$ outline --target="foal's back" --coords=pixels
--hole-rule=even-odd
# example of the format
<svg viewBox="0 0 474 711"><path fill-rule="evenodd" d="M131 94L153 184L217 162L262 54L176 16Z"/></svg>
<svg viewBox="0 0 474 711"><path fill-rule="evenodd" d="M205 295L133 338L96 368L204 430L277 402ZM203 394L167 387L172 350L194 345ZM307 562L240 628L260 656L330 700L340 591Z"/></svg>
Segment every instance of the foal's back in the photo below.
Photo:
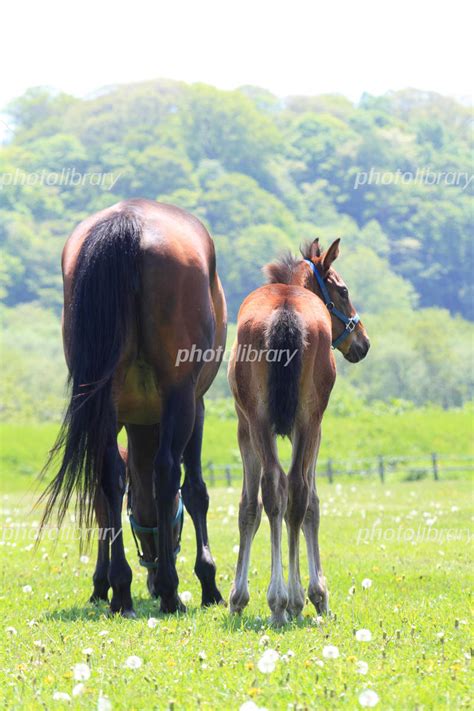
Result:
<svg viewBox="0 0 474 711"><path fill-rule="evenodd" d="M267 415L270 396L270 371L278 368L283 378L288 380L297 362L296 358L301 358L298 376L298 408L317 409L322 416L335 380L336 369L334 357L331 348L331 320L328 310L317 296L307 289L298 286L282 284L267 284L253 291L244 301L239 312L237 334L229 366L229 382L237 403L244 411L259 412L264 419ZM288 325L281 316L285 313L293 316L293 328L300 327L302 351L288 360L294 352L294 346L289 338ZM277 328L280 320L282 324L281 337L278 341L279 350L290 350L287 358L283 352L279 360L276 354L268 353L272 344L270 337L272 330ZM253 362L247 358L248 346L268 354Z"/></svg>

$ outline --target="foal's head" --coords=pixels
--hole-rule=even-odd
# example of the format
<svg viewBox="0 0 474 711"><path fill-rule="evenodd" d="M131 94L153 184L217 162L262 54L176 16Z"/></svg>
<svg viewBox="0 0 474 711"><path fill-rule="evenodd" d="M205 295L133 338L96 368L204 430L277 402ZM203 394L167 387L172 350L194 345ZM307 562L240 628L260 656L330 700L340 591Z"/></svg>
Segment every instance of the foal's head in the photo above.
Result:
<svg viewBox="0 0 474 711"><path fill-rule="evenodd" d="M339 254L339 247L340 239L335 240L327 250L321 251L318 238L302 249L303 260L295 258L289 255L276 262L270 264L265 267L266 274L270 283L283 283L302 286L311 290L323 300L331 314L332 322L333 347L341 351L347 360L354 363L363 359L369 350L370 342L366 331L360 319L351 302L347 286L341 277L332 266Z"/></svg>

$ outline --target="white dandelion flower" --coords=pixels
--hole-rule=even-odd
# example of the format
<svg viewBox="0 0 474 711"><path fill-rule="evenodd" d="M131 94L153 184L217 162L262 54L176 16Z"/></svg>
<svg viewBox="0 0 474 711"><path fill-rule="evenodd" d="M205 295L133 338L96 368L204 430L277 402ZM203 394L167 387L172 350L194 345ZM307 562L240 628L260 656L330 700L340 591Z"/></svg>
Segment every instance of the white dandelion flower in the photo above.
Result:
<svg viewBox="0 0 474 711"><path fill-rule="evenodd" d="M379 696L374 690L370 689L366 689L358 696L359 704L363 707L375 707L379 701Z"/></svg>
<svg viewBox="0 0 474 711"><path fill-rule="evenodd" d="M139 657L135 655L131 655L126 659L125 663L125 667L134 670L140 668L142 665L142 659Z"/></svg>
<svg viewBox="0 0 474 711"><path fill-rule="evenodd" d="M369 589L372 585L372 580L368 578L366 578L362 580L362 588L365 589Z"/></svg>
<svg viewBox="0 0 474 711"><path fill-rule="evenodd" d="M22 589L24 593L26 593L28 594L32 592L32 588L31 585L24 585Z"/></svg>
<svg viewBox="0 0 474 711"><path fill-rule="evenodd" d="M337 646L331 645L326 645L323 649L322 654L324 658L329 659L335 659L339 657L339 651Z"/></svg>
<svg viewBox="0 0 474 711"><path fill-rule="evenodd" d="M368 671L368 664L364 661L357 661L356 664L356 672L362 675L366 675Z"/></svg>
<svg viewBox="0 0 474 711"><path fill-rule="evenodd" d="M12 626L10 626L6 628L7 635L8 634L13 635L11 636L17 635L17 630Z"/></svg>
<svg viewBox="0 0 474 711"><path fill-rule="evenodd" d="M184 592L180 593L180 597L181 601L185 604L189 604L192 600L192 596L191 592L187 591L182 591Z"/></svg>
<svg viewBox="0 0 474 711"><path fill-rule="evenodd" d="M82 564L86 564L89 563L89 556L85 555L81 555L80 557L80 561Z"/></svg>
<svg viewBox="0 0 474 711"><path fill-rule="evenodd" d="M92 655L93 654L93 650L91 647L87 647L82 650L82 654L88 657Z"/></svg>
<svg viewBox="0 0 474 711"><path fill-rule="evenodd" d="M108 630L103 630L98 633L98 636L103 637L107 636L109 634Z"/></svg>
<svg viewBox="0 0 474 711"><path fill-rule="evenodd" d="M73 676L75 680L80 682L87 681L91 675L91 671L89 665L86 663L76 663L73 668Z"/></svg>
<svg viewBox="0 0 474 711"><path fill-rule="evenodd" d="M264 647L268 646L268 645L270 641L270 637L267 635L263 635L259 640L259 646Z"/></svg>
<svg viewBox="0 0 474 711"><path fill-rule="evenodd" d="M70 695L68 693L59 691L54 691L53 696L53 700L58 701L65 701L69 702L71 699Z"/></svg>
<svg viewBox="0 0 474 711"><path fill-rule="evenodd" d="M372 635L369 629L361 629L357 630L355 636L357 641L364 642L370 642L372 638Z"/></svg>
<svg viewBox="0 0 474 711"><path fill-rule="evenodd" d="M263 654L259 661L257 665L260 672L266 674L271 673L275 670L276 664L279 658L279 655L277 651L272 649L267 649Z"/></svg>
<svg viewBox="0 0 474 711"><path fill-rule="evenodd" d="M151 629L153 629L157 627L159 623L157 618L151 617L150 617L147 622L147 626Z"/></svg>
<svg viewBox="0 0 474 711"><path fill-rule="evenodd" d="M107 697L100 695L97 702L97 711L111 711L112 709L112 705L110 701Z"/></svg>
<svg viewBox="0 0 474 711"><path fill-rule="evenodd" d="M72 692L72 696L75 697L79 696L83 694L85 690L85 685L82 683L78 683L73 687Z"/></svg>
<svg viewBox="0 0 474 711"><path fill-rule="evenodd" d="M233 546L233 550L232 548L234 554L238 554L239 552L239 548L240 548L238 544L237 544Z"/></svg>
<svg viewBox="0 0 474 711"><path fill-rule="evenodd" d="M239 707L239 711L259 711L259 706L252 701L246 701Z"/></svg>

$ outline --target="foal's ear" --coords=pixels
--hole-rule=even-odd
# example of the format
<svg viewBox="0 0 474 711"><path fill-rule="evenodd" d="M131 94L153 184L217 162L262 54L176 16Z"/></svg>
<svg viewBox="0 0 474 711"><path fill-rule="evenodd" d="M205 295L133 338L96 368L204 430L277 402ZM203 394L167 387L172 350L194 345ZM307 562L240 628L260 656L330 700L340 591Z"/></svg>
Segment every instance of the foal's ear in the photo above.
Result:
<svg viewBox="0 0 474 711"><path fill-rule="evenodd" d="M309 259L313 259L321 256L321 250L319 244L319 238L315 238L311 245L310 244Z"/></svg>
<svg viewBox="0 0 474 711"><path fill-rule="evenodd" d="M332 264L337 258L339 255L339 248L340 238L337 238L331 245L323 254L321 260L321 264L324 271L328 271Z"/></svg>

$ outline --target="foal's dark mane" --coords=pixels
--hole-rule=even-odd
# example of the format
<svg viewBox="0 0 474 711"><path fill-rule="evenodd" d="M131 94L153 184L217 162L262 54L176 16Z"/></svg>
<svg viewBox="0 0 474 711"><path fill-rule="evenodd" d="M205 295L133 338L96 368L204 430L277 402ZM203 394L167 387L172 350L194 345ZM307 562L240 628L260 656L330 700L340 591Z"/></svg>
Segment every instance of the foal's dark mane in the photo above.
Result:
<svg viewBox="0 0 474 711"><path fill-rule="evenodd" d="M263 267L263 272L267 279L267 283L275 283L288 284L292 283L295 271L302 261L300 257L295 257L292 253L288 251L279 258ZM299 248L303 259L311 259L311 254L312 242L307 242Z"/></svg>

